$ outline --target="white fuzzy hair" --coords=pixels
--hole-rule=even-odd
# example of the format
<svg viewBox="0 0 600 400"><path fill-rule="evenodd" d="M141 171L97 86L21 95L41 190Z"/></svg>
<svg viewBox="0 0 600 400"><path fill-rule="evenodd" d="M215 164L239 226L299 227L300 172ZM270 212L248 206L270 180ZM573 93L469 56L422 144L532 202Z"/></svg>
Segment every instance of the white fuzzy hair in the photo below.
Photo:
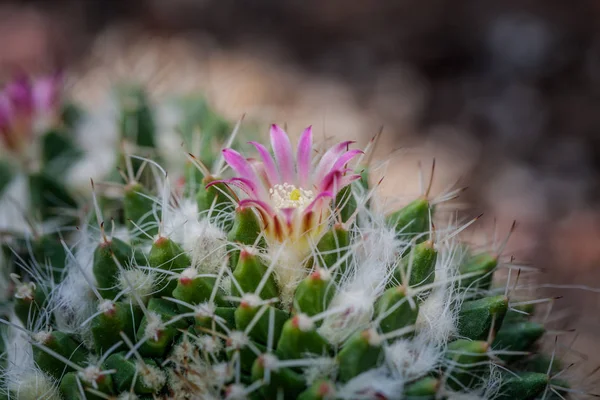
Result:
<svg viewBox="0 0 600 400"><path fill-rule="evenodd" d="M193 266L201 273L218 273L222 266L227 254L227 244L225 232L216 224L208 218L199 218L198 206L194 199L183 199L179 201L178 207L172 210L169 214L169 218L164 221L165 225L165 230L169 235L171 240L181 244L183 249L191 256Z"/></svg>
<svg viewBox="0 0 600 400"><path fill-rule="evenodd" d="M336 398L358 400L362 399L366 400L370 400L378 398L382 398L393 400L402 398L402 393L404 386L404 381L391 376L386 368L383 367L369 370L355 377L339 388L336 392Z"/></svg>
<svg viewBox="0 0 600 400"><path fill-rule="evenodd" d="M33 356L32 346L26 333L20 330L11 327L4 336L6 347L6 368L3 369L3 379L6 383L6 387L10 392L11 396L21 400L60 400L61 398L56 382L51 378L42 372L35 364ZM22 326L19 319L12 315L11 322L18 326Z"/></svg>
<svg viewBox="0 0 600 400"><path fill-rule="evenodd" d="M407 243L398 239L395 230L386 223L383 214L370 212L366 207L361 206L358 215L358 227L353 228L350 252L354 255L350 259L346 270L339 281L339 286L329 308L339 310L339 312L333 313L325 318L323 324L319 329L319 333L333 343L339 344L354 332L370 322L373 314L375 301L383 292L393 272L396 262Z"/></svg>

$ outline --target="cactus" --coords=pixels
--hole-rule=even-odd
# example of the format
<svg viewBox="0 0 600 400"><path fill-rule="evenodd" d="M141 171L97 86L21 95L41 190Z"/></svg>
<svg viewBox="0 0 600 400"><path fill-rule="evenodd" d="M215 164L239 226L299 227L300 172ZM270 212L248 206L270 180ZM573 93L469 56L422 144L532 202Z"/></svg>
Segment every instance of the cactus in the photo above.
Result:
<svg viewBox="0 0 600 400"><path fill-rule="evenodd" d="M114 149L128 177L106 176L122 189L117 196L108 197L98 185L71 206L77 210L77 231L64 225L49 235L10 237L5 270L12 280L13 297L3 313L5 327L1 398L36 399L325 399L544 398L549 393L566 393L566 384L551 379L550 374L533 368L545 327L532 319L533 305L515 302L510 291L494 286L493 276L502 264L497 250L472 252L457 234L473 221L459 225L437 223L436 205L452 196L430 197L428 191L393 213L384 212L376 187L368 183L369 166L363 163L374 142L361 151L346 140L316 154L311 127L303 131L295 152L287 133L275 124L270 127L271 149L256 141L250 157L235 150L224 132L225 120L215 117L201 133L202 150L194 156L181 151L181 165L171 175L159 166L160 158L154 150L136 158L122 145ZM156 148L159 137L143 92L136 89L122 102L121 124L124 140L136 142L134 148ZM181 122L185 142L195 142L194 122ZM218 155L206 147L213 139L230 143ZM65 146L56 144L46 157L51 160ZM209 118L204 103L190 109ZM40 223L57 216L42 213ZM132 134L131 125L141 128Z"/></svg>

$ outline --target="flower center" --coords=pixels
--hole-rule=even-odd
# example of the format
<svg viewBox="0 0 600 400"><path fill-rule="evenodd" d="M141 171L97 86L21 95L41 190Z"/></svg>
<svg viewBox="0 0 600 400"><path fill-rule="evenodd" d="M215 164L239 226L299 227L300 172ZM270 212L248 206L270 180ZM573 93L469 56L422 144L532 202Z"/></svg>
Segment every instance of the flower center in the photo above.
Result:
<svg viewBox="0 0 600 400"><path fill-rule="evenodd" d="M303 208L309 205L315 197L313 191L297 187L291 184L284 183L274 185L269 191L272 202L277 209L288 208Z"/></svg>

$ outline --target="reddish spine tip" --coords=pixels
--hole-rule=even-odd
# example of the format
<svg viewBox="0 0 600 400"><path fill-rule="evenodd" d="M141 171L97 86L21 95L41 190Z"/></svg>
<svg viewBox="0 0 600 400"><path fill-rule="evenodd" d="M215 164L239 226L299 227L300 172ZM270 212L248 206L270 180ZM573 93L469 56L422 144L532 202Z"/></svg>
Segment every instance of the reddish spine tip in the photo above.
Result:
<svg viewBox="0 0 600 400"><path fill-rule="evenodd" d="M154 243L154 245L158 246L162 246L166 244L168 242L168 238L161 236L159 238L158 237Z"/></svg>
<svg viewBox="0 0 600 400"><path fill-rule="evenodd" d="M316 270L310 274L310 279L315 280L321 280L321 275L319 271Z"/></svg>
<svg viewBox="0 0 600 400"><path fill-rule="evenodd" d="M251 257L253 255L248 250L244 249L242 249L240 253L239 259L244 261Z"/></svg>
<svg viewBox="0 0 600 400"><path fill-rule="evenodd" d="M291 321L291 325L295 328L298 328L299 326L299 320L298 316L294 316Z"/></svg>
<svg viewBox="0 0 600 400"><path fill-rule="evenodd" d="M184 286L187 286L191 284L193 280L189 277L185 276L183 276L179 278L179 283Z"/></svg>
<svg viewBox="0 0 600 400"><path fill-rule="evenodd" d="M331 389L330 385L326 382L323 382L319 387L318 391L318 395L321 396L326 396L330 394L331 394Z"/></svg>

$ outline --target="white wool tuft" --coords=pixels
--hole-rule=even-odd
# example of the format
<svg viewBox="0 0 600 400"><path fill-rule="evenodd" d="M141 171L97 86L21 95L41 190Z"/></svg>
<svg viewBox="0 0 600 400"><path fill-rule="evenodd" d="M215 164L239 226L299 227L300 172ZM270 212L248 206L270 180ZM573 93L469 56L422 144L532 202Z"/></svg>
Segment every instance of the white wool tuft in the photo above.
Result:
<svg viewBox="0 0 600 400"><path fill-rule="evenodd" d="M34 362L32 347L25 333L14 328L10 328L5 336L6 350L6 366L2 373L8 389L19 399L28 400L36 400L40 399L51 400L60 400L61 398L57 387L54 381L37 368ZM21 327L21 325L17 318L13 317L12 322Z"/></svg>
<svg viewBox="0 0 600 400"><path fill-rule="evenodd" d="M372 293L368 289L352 291L341 291L337 293L329 307L329 310L339 310L339 311L326 317L318 331L323 336L332 343L336 344L340 344L354 332L370 323L372 317L374 312L374 298Z"/></svg>
<svg viewBox="0 0 600 400"><path fill-rule="evenodd" d="M144 336L148 338L154 338L156 341L160 331L165 328L161 317L159 314L152 311L149 311L147 315L147 324L145 329Z"/></svg>
<svg viewBox="0 0 600 400"><path fill-rule="evenodd" d="M490 364L489 376L484 375L487 378L483 379L481 384L467 391L453 392L451 391L447 393L447 399L452 400L486 400L495 398L502 389L502 370L492 364Z"/></svg>
<svg viewBox="0 0 600 400"><path fill-rule="evenodd" d="M283 309L288 308L293 302L295 291L300 282L308 275L309 271L307 268L303 268L304 256L300 256L292 246L287 245L287 243L281 244L272 243L269 247L270 262L275 263L273 271L276 280L280 289L280 297Z"/></svg>
<svg viewBox="0 0 600 400"><path fill-rule="evenodd" d="M298 325L298 329L303 332L306 332L311 331L314 329L315 325L312 319L305 314L300 313L295 316L296 321Z"/></svg>
<svg viewBox="0 0 600 400"><path fill-rule="evenodd" d="M242 349L248 344L249 340L248 336L243 332L241 331L233 331L229 333L227 343L229 348L236 349Z"/></svg>
<svg viewBox="0 0 600 400"><path fill-rule="evenodd" d="M223 348L223 344L221 340L216 337L213 337L209 335L205 335L198 337L197 341L201 349L205 352L209 354L214 354L218 352Z"/></svg>
<svg viewBox="0 0 600 400"><path fill-rule="evenodd" d="M163 387L166 382L166 374L160 369L154 366L145 364L138 361L136 363L136 368L139 372L142 382L146 387L158 389Z"/></svg>
<svg viewBox="0 0 600 400"><path fill-rule="evenodd" d="M340 284L329 309L339 311L326 317L319 331L324 336L333 343L340 343L354 332L369 323L374 311L373 306L377 299L383 292L398 258L406 244L396 238L396 234L393 228L388 227L383 216L378 214L373 215L363 208L359 211L360 227L353 232L353 246L350 250L354 255L341 279Z"/></svg>
<svg viewBox="0 0 600 400"><path fill-rule="evenodd" d="M124 297L133 303L136 296L145 302L150 298L155 291L155 284L157 280L157 274L152 271L148 271L134 268L135 269L127 269L120 271L118 278L118 284L120 291L124 292Z"/></svg>
<svg viewBox="0 0 600 400"><path fill-rule="evenodd" d="M304 371L304 377L307 385L311 385L318 380L335 376L335 373L338 366L335 358L331 358L321 357L317 363L311 363Z"/></svg>
<svg viewBox="0 0 600 400"><path fill-rule="evenodd" d="M404 381L390 376L385 368L379 368L377 369L372 369L361 374L352 379L348 382L336 392L336 398L358 400L362 399L369 400L380 398L391 399L401 399L404 385Z"/></svg>
<svg viewBox="0 0 600 400"><path fill-rule="evenodd" d="M97 299L86 278L82 274L82 270L91 281L95 283L95 280L92 269L93 265L93 255L97 242L86 237L84 232L77 247L77 252L74 254L75 258L67 257L66 267L67 271L65 278L51 293L47 310L53 311L56 318L57 329L67 332L89 333L89 330L85 329L81 326L84 321L97 311Z"/></svg>
<svg viewBox="0 0 600 400"><path fill-rule="evenodd" d="M176 242L181 244L183 249L191 256L192 262L192 266L196 268L199 273L218 273L224 262L227 256L227 250L226 246L227 242L225 233L222 229L207 218L199 219L197 205L195 199L181 199L179 207L169 214L168 220L164 221L165 225L165 229L169 234L170 238Z"/></svg>
<svg viewBox="0 0 600 400"><path fill-rule="evenodd" d="M417 336L411 340L398 340L385 348L385 357L393 375L407 381L415 380L426 375L436 368L440 363L444 353L442 348L429 342L422 336Z"/></svg>
<svg viewBox="0 0 600 400"><path fill-rule="evenodd" d="M20 377L18 382L10 382L8 386L9 390L14 394L16 399L23 400L62 400L59 389L53 380L42 372L38 370L32 370L31 372L25 373Z"/></svg>
<svg viewBox="0 0 600 400"><path fill-rule="evenodd" d="M456 333L459 306L462 299L458 296L461 294L457 291L456 286L452 281L458 274L458 268L463 259L464 255L454 242L440 247L436 264L436 273L435 282L437 285L432 291L429 296L420 306L418 318L416 324L417 330L420 335L433 343L442 344L446 343L449 338Z"/></svg>

